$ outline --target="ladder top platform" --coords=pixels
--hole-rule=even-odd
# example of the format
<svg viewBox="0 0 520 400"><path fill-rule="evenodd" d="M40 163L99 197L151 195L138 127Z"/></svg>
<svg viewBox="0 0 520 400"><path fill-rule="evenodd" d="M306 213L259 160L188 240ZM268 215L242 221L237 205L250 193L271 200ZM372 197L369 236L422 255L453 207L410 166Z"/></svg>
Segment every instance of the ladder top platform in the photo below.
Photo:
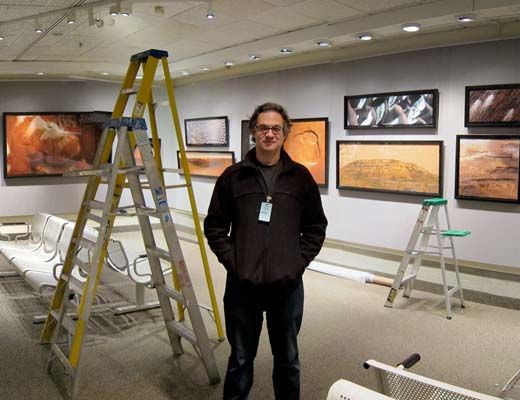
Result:
<svg viewBox="0 0 520 400"><path fill-rule="evenodd" d="M103 126L105 128L112 128L117 129L123 127L127 127L131 129L146 130L147 128L146 122L144 118L137 118L123 117L121 118L111 119L105 122Z"/></svg>
<svg viewBox="0 0 520 400"><path fill-rule="evenodd" d="M434 206L443 205L447 204L447 199L441 198L433 198L429 199L425 199L423 202L423 205L426 206Z"/></svg>
<svg viewBox="0 0 520 400"><path fill-rule="evenodd" d="M164 50L150 49L145 51L132 55L130 59L131 62L138 61L145 61L149 57L153 57L159 59L163 58L168 57L168 52Z"/></svg>
<svg viewBox="0 0 520 400"><path fill-rule="evenodd" d="M443 231L441 234L446 237L464 237L470 235L471 232L467 230L445 230L447 231Z"/></svg>

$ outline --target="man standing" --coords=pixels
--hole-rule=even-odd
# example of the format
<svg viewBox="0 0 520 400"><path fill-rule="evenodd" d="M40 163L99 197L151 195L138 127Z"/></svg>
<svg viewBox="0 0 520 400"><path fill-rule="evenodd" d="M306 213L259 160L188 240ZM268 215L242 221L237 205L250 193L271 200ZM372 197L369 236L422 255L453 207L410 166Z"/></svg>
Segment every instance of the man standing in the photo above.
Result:
<svg viewBox="0 0 520 400"><path fill-rule="evenodd" d="M300 400L300 367L298 353L297 336L302 322L304 297L302 275L306 267L320 251L325 237L327 221L323 211L319 190L309 171L303 166L293 161L282 148L291 126L289 118L284 108L274 103L266 103L256 108L249 122L249 129L256 144L243 161L228 168L217 180L204 226L205 233L210 247L227 270L227 278L224 302L226 329L231 349L224 386L224 400L247 399L253 382L254 363L265 311L270 344L274 360L273 383L276 400Z"/></svg>

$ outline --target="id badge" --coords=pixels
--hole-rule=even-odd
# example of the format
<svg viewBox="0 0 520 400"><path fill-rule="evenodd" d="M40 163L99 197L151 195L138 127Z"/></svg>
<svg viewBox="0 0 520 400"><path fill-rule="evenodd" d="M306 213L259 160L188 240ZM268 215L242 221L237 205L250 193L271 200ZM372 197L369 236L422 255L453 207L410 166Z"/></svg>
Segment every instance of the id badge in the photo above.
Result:
<svg viewBox="0 0 520 400"><path fill-rule="evenodd" d="M272 209L272 203L266 202L265 201L261 203L261 205L258 218L259 221L269 223L270 221Z"/></svg>

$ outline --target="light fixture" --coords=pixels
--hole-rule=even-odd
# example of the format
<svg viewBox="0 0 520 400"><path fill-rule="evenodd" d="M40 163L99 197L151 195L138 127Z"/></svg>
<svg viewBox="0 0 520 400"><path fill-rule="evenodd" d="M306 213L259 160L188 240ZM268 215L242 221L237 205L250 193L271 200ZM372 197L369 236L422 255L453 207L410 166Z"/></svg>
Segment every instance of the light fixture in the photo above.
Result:
<svg viewBox="0 0 520 400"><path fill-rule="evenodd" d="M165 12L164 7L163 7L159 5L155 6L154 9L155 14L156 14L160 16L164 16Z"/></svg>
<svg viewBox="0 0 520 400"><path fill-rule="evenodd" d="M257 60L261 58L261 56L260 55L256 55L252 54L254 55L249 55L248 59L249 57L249 59L255 61L253 60Z"/></svg>
<svg viewBox="0 0 520 400"><path fill-rule="evenodd" d="M116 3L110 7L109 12L110 15L112 16L116 16L120 14L121 12L121 3L120 1L116 1Z"/></svg>
<svg viewBox="0 0 520 400"><path fill-rule="evenodd" d="M420 30L421 26L419 23L407 23L402 25L402 30L408 32L416 32Z"/></svg>
<svg viewBox="0 0 520 400"><path fill-rule="evenodd" d="M332 45L330 41L328 40L319 40L315 43L320 47L330 47Z"/></svg>
<svg viewBox="0 0 520 400"><path fill-rule="evenodd" d="M280 49L280 52L284 54L288 54L293 52L294 51L290 48L284 48Z"/></svg>
<svg viewBox="0 0 520 400"><path fill-rule="evenodd" d="M74 24L76 21L76 12L74 9L68 14L67 19L67 24Z"/></svg>
<svg viewBox="0 0 520 400"><path fill-rule="evenodd" d="M180 73L181 75L186 76L190 74L188 71L180 71Z"/></svg>
<svg viewBox="0 0 520 400"><path fill-rule="evenodd" d="M466 23L471 22L472 22L476 19L476 15L474 14L465 14L456 17L458 22Z"/></svg>
<svg viewBox="0 0 520 400"><path fill-rule="evenodd" d="M211 20L215 18L215 15L213 11L212 4L212 0L208 0L208 6L206 15L207 19L209 19Z"/></svg>
<svg viewBox="0 0 520 400"><path fill-rule="evenodd" d="M357 35L357 37L358 39L364 41L369 41L373 39L373 35L369 33L361 33Z"/></svg>
<svg viewBox="0 0 520 400"><path fill-rule="evenodd" d="M104 20L100 18L96 18L95 20L95 24L98 28L102 28L104 25Z"/></svg>
<svg viewBox="0 0 520 400"><path fill-rule="evenodd" d="M44 75L44 72L38 72L37 75L40 76Z"/></svg>
<svg viewBox="0 0 520 400"><path fill-rule="evenodd" d="M200 70L205 71L209 71L209 68L205 66L201 66L200 69Z"/></svg>
<svg viewBox="0 0 520 400"><path fill-rule="evenodd" d="M95 23L94 15L92 7L88 7L88 16L89 26L93 26Z"/></svg>
<svg viewBox="0 0 520 400"><path fill-rule="evenodd" d="M0 41L4 40L5 38L1 33L0 36Z"/></svg>
<svg viewBox="0 0 520 400"><path fill-rule="evenodd" d="M131 12L132 12L131 8L131 4L129 3L125 3L123 7L122 5L120 8L120 13L121 15L126 17L130 16Z"/></svg>
<svg viewBox="0 0 520 400"><path fill-rule="evenodd" d="M110 74L107 72L101 72L101 76L102 75L106 76Z"/></svg>
<svg viewBox="0 0 520 400"><path fill-rule="evenodd" d="M230 67L235 65L236 64L232 61L225 61L224 64L226 67Z"/></svg>
<svg viewBox="0 0 520 400"><path fill-rule="evenodd" d="M37 17L35 20L35 26L34 31L37 33L42 33L44 30L39 21Z"/></svg>

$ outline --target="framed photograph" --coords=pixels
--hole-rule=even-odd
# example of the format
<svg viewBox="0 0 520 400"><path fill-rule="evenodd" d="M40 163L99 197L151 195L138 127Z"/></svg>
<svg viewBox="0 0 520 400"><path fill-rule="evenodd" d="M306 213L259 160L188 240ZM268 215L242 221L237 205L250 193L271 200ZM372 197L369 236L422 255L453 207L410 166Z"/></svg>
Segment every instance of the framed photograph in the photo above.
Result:
<svg viewBox="0 0 520 400"><path fill-rule="evenodd" d="M249 120L242 120L241 123L241 160L242 160L246 157L247 152L255 146L255 144L252 139L252 137L249 131Z"/></svg>
<svg viewBox="0 0 520 400"><path fill-rule="evenodd" d="M187 151L186 154L189 168L191 176L214 177L220 176L225 169L235 163L235 159L234 152L230 151ZM177 151L178 168L182 168L180 160L180 152Z"/></svg>
<svg viewBox="0 0 520 400"><path fill-rule="evenodd" d="M328 118L313 118L309 119L291 119L292 127L284 143L284 149L294 161L304 165L309 169L318 186L325 187L328 183L328 138L329 134L328 129Z"/></svg>
<svg viewBox="0 0 520 400"><path fill-rule="evenodd" d="M481 135L475 136L457 135L456 158L455 198L459 199L480 200L504 202L519 202L520 196L519 187L520 177L519 173L520 161L520 136L506 135Z"/></svg>
<svg viewBox="0 0 520 400"><path fill-rule="evenodd" d="M3 145L4 173L4 178L32 177L45 176L57 176L69 171L91 169L92 167L103 129L103 123L111 117L111 112L47 112L43 113L3 113L4 141Z"/></svg>
<svg viewBox="0 0 520 400"><path fill-rule="evenodd" d="M212 117L189 119L185 119L185 126L186 144L189 146L225 146L229 145L229 124L227 116L222 116L220 117Z"/></svg>
<svg viewBox="0 0 520 400"><path fill-rule="evenodd" d="M427 89L429 90L406 91L402 92L349 96L345 96L344 101L344 129L351 129L407 128L436 128L437 124L438 106L439 93L437 89Z"/></svg>
<svg viewBox="0 0 520 400"><path fill-rule="evenodd" d="M443 179L443 141L337 141L337 188L344 189L417 195L428 197L442 197Z"/></svg>
<svg viewBox="0 0 520 400"><path fill-rule="evenodd" d="M136 145L133 152L135 161L137 166L143 166L143 160L142 162L141 152L140 152L138 147ZM149 142L151 147L152 147L152 152L154 155L153 150L153 142L152 138L149 138ZM160 155L161 143L161 138L158 138L159 144L159 153Z"/></svg>
<svg viewBox="0 0 520 400"><path fill-rule="evenodd" d="M520 83L518 84L475 86L470 86L465 88L465 127L516 127L520 126Z"/></svg>

